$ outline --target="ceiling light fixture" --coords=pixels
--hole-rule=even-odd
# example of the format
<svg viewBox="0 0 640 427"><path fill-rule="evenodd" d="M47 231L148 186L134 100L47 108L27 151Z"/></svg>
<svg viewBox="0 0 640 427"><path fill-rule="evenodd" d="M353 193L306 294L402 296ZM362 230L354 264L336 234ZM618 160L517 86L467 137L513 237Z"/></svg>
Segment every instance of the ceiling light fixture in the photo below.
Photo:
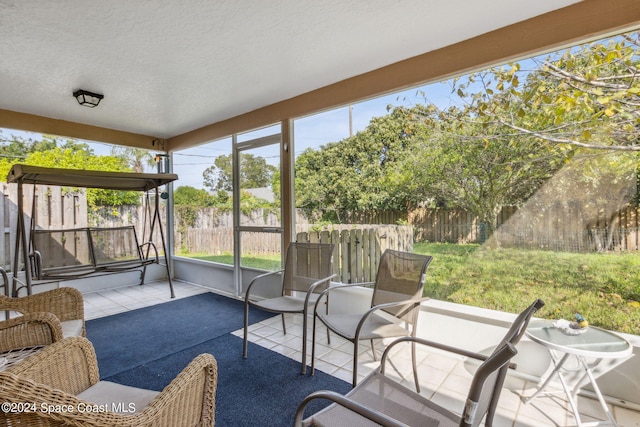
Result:
<svg viewBox="0 0 640 427"><path fill-rule="evenodd" d="M73 95L77 100L79 104L87 107L92 108L96 107L104 97L103 95L90 92L85 90L80 89L73 92Z"/></svg>

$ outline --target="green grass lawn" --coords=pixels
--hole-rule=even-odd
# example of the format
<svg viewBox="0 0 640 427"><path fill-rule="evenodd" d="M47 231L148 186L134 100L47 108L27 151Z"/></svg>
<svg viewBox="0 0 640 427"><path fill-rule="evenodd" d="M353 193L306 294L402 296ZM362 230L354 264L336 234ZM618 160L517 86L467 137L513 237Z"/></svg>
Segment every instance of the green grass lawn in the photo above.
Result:
<svg viewBox="0 0 640 427"><path fill-rule="evenodd" d="M572 321L576 312L582 313L592 325L618 331L640 335L640 256L636 253L598 253L591 254L509 249L490 250L478 245L415 243L413 252L433 255L434 259L428 270L424 296L447 301L511 312L519 312L537 297L543 299L547 305L536 315L551 319L565 318Z"/></svg>
<svg viewBox="0 0 640 427"><path fill-rule="evenodd" d="M428 270L424 295L437 299L514 313L521 311L536 298L544 299L546 305L536 316L552 319L562 318L572 320L575 313L582 313L592 325L608 329L640 335L640 255L636 253L611 253L591 254L509 249L490 250L478 245L414 243L414 252L432 255L434 259ZM275 270L281 268L279 256L265 257L243 257L243 265L266 270ZM190 254L189 257L230 264L234 263L232 255L211 256Z"/></svg>

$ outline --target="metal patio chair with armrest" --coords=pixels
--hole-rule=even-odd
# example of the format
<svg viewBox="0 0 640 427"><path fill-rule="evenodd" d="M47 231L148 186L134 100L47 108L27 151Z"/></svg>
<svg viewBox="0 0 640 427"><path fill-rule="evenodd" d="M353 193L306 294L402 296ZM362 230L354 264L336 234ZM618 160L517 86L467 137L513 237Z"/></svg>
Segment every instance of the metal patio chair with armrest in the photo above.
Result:
<svg viewBox="0 0 640 427"><path fill-rule="evenodd" d="M252 280L247 289L245 295L244 330L243 357L247 359L248 345L248 327L249 307L253 306L271 312L281 314L284 335L286 334L285 313L299 313L303 315L302 360L301 374L306 373L306 355L308 314L309 306L315 302L315 295L329 287L330 281L338 274L332 274L333 265L332 260L334 245L325 243L315 243L293 242L288 245L284 269L259 275ZM261 299L252 299L252 292L256 292L261 283L267 283L263 279L278 274L282 274L280 294L276 297Z"/></svg>
<svg viewBox="0 0 640 427"><path fill-rule="evenodd" d="M368 376L346 395L324 390L315 392L306 397L298 407L295 417L294 426L333 426L337 425L405 427L409 426L442 427L448 426L475 427L480 424L492 400L499 395L498 378L501 370L517 352L514 346L507 342L503 342L494 353L485 359L475 372L461 416L439 405L384 375L385 366L389 352L396 344L405 341L410 341L412 345L424 343L421 339L414 337L402 337L389 345L383 354L380 368ZM303 419L306 405L317 398L335 402L307 418Z"/></svg>
<svg viewBox="0 0 640 427"><path fill-rule="evenodd" d="M215 415L215 396L217 384L217 366L215 358L209 354L199 354L160 392L141 389L100 380L98 367L94 348L86 338L75 337L65 339L49 346L14 367L0 373L0 400L10 406L15 405L16 411L0 411L0 419L7 425L70 426L134 426L138 427L213 426Z"/></svg>
<svg viewBox="0 0 640 427"><path fill-rule="evenodd" d="M391 250L386 250L381 257L376 276L375 282L333 286L324 291L316 303L314 310L312 348L312 375L315 367L316 331L316 319L320 320L331 331L346 339L354 344L353 369L353 377L352 386L357 385L358 347L360 340L370 340L374 359L376 356L373 339L393 338L404 336L415 336L419 311L421 303L426 271L432 260L431 256ZM318 309L332 291L355 286L366 286L374 284L370 309L366 313L346 314L330 314L330 306L324 313Z"/></svg>
<svg viewBox="0 0 640 427"><path fill-rule="evenodd" d="M344 395L329 391L318 391L307 396L299 406L296 415L295 426L313 426L335 425L335 420L339 420L342 425L369 425L364 422L370 419L371 425L396 426L416 425L437 427L453 426L476 427L484 420L485 426L492 426L500 394L510 365L506 363L517 353L515 347L522 337L534 313L545 304L538 298L517 316L501 341L489 356L431 341L414 337L403 337L390 344L383 354L380 367L369 375L348 394ZM438 405L419 394L419 388L416 383L416 393L385 374L386 365L391 349L397 345L407 341L414 345L419 344L477 360L483 362L474 374L467 400L460 415ZM309 402L316 399L326 399L336 403L303 420L304 410Z"/></svg>

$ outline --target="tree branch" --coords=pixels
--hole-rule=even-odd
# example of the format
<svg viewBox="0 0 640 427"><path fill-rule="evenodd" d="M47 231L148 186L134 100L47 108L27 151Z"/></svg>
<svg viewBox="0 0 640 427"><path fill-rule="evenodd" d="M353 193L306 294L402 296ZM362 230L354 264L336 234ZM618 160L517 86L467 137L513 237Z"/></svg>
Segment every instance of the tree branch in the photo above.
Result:
<svg viewBox="0 0 640 427"><path fill-rule="evenodd" d="M560 138L551 136L538 132L526 129L498 119L496 120L503 125L528 135L534 136L553 143L562 143L583 148L598 150L621 151L630 151L628 152L640 151L640 146L634 145L630 146L612 145L607 146L596 144L590 144L578 141L568 138Z"/></svg>

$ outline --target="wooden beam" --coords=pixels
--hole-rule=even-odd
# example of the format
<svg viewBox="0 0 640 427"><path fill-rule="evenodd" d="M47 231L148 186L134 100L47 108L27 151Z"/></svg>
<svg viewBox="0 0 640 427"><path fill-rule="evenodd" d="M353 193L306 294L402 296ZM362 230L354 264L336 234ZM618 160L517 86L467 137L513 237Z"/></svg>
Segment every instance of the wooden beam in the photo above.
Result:
<svg viewBox="0 0 640 427"><path fill-rule="evenodd" d="M573 5L532 18L449 46L398 62L274 104L170 138L167 147L169 151L181 149L226 137L232 134L274 124L287 119L299 117L409 88L447 79L454 76L551 51L573 44L626 31L640 26L640 0L584 0Z"/></svg>
<svg viewBox="0 0 640 427"><path fill-rule="evenodd" d="M89 125L46 117L0 109L0 128L6 128L29 131L80 139L152 150L165 151L166 140L144 135Z"/></svg>

